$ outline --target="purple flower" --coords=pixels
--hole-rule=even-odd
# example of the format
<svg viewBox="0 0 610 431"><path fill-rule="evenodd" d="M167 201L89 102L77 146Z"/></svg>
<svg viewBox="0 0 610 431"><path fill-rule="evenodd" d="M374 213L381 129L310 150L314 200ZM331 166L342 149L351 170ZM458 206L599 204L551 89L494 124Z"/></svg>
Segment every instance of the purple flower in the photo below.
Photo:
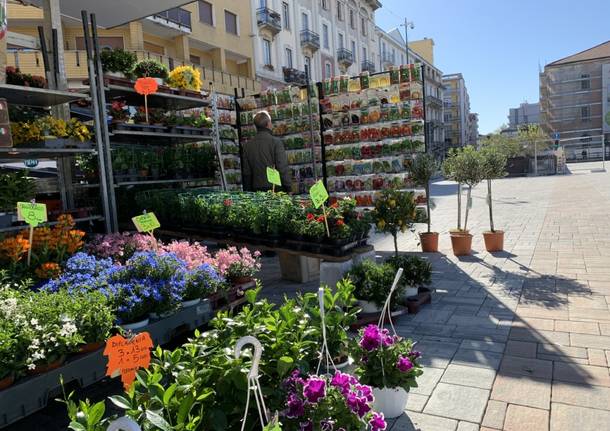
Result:
<svg viewBox="0 0 610 431"><path fill-rule="evenodd" d="M372 351L376 349L381 345L382 337L381 331L379 329L376 325L369 325L363 330L363 335L361 339L359 344L363 349L368 351Z"/></svg>
<svg viewBox="0 0 610 431"><path fill-rule="evenodd" d="M411 351L408 355L414 359L417 359L421 357L422 356L421 352L417 351Z"/></svg>
<svg viewBox="0 0 610 431"><path fill-rule="evenodd" d="M340 389L341 393L345 396L350 389L351 385L357 383L357 379L349 374L342 373L337 371L333 377L331 381L331 385L336 387Z"/></svg>
<svg viewBox="0 0 610 431"><path fill-rule="evenodd" d="M304 384L304 380L300 376L300 372L297 368L291 373L290 377L286 378L283 382L283 387L289 392L298 392L298 386Z"/></svg>
<svg viewBox="0 0 610 431"><path fill-rule="evenodd" d="M300 431L313 431L313 422L311 421L306 421L308 422L303 422L299 423L300 429Z"/></svg>
<svg viewBox="0 0 610 431"><path fill-rule="evenodd" d="M372 431L381 431L386 429L387 425L384 418L383 413L377 413L375 412L369 422L371 426Z"/></svg>
<svg viewBox="0 0 610 431"><path fill-rule="evenodd" d="M369 402L373 402L374 400L373 392L371 387L370 386L357 384L354 388L356 392L359 397L363 397Z"/></svg>
<svg viewBox="0 0 610 431"><path fill-rule="evenodd" d="M324 379L314 377L310 377L305 383L303 389L303 394L309 402L313 403L317 403L321 398L325 397L326 393L326 383Z"/></svg>
<svg viewBox="0 0 610 431"><path fill-rule="evenodd" d="M304 415L304 402L295 394L293 393L288 395L287 406L288 408L286 414L287 417L292 419L300 417Z"/></svg>
<svg viewBox="0 0 610 431"><path fill-rule="evenodd" d="M331 419L326 419L321 421L320 422L320 430L323 431L333 431L335 422Z"/></svg>
<svg viewBox="0 0 610 431"><path fill-rule="evenodd" d="M352 392L349 392L346 397L346 402L351 411L356 414L361 418L368 413L371 409L369 402L366 396L359 396L360 394L356 391Z"/></svg>
<svg viewBox="0 0 610 431"><path fill-rule="evenodd" d="M393 336L389 335L389 331L387 329L383 329L381 332L382 342L384 347L388 347L394 344L398 337Z"/></svg>
<svg viewBox="0 0 610 431"><path fill-rule="evenodd" d="M398 369L402 372L406 372L410 371L413 367L413 363L411 361L408 357L401 357L400 356L396 365Z"/></svg>

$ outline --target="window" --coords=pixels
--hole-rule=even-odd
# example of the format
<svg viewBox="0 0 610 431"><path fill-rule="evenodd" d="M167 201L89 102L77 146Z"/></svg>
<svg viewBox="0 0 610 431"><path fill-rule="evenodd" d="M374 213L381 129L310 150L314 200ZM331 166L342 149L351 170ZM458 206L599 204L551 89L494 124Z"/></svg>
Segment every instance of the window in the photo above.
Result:
<svg viewBox="0 0 610 431"><path fill-rule="evenodd" d="M396 61L395 60L395 50L396 49L392 48L392 52L391 57L392 62Z"/></svg>
<svg viewBox="0 0 610 431"><path fill-rule="evenodd" d="M322 8L325 10L329 10L329 0L322 0Z"/></svg>
<svg viewBox="0 0 610 431"><path fill-rule="evenodd" d="M328 26L327 24L323 24L322 26L323 46L325 49L329 49L329 39Z"/></svg>
<svg viewBox="0 0 610 431"><path fill-rule="evenodd" d="M339 43L339 47L340 49L344 48L344 38L343 34L339 33L338 36Z"/></svg>
<svg viewBox="0 0 610 431"><path fill-rule="evenodd" d="M270 66L272 65L271 56L271 43L268 39L263 39L262 41L263 57L264 65L266 66Z"/></svg>
<svg viewBox="0 0 610 431"><path fill-rule="evenodd" d="M337 2L337 18L339 21L343 21L344 20L343 5L341 2Z"/></svg>
<svg viewBox="0 0 610 431"><path fill-rule="evenodd" d="M355 13L354 10L350 9L349 12L349 17L350 27L353 29L357 28L356 27Z"/></svg>
<svg viewBox="0 0 610 431"><path fill-rule="evenodd" d="M206 1L199 1L199 16L200 22L213 26L214 25L213 18L213 8L212 4Z"/></svg>
<svg viewBox="0 0 610 431"><path fill-rule="evenodd" d="M582 121L590 121L590 114L591 116L590 110L590 106L582 106L581 109L581 117Z"/></svg>
<svg viewBox="0 0 610 431"><path fill-rule="evenodd" d="M581 77L582 78L581 85L581 90L588 90L591 88L590 85L590 79L589 81L590 75L588 74L582 74Z"/></svg>
<svg viewBox="0 0 610 431"><path fill-rule="evenodd" d="M331 71L331 67L330 63L325 63L325 79L331 78L332 73Z"/></svg>
<svg viewBox="0 0 610 431"><path fill-rule="evenodd" d="M293 56L292 51L290 48L286 48L285 50L286 60L286 67L291 68L293 68Z"/></svg>
<svg viewBox="0 0 610 431"><path fill-rule="evenodd" d="M189 60L190 58L190 62L194 64L199 65L201 64L201 58L198 56L194 55L190 55Z"/></svg>
<svg viewBox="0 0 610 431"><path fill-rule="evenodd" d="M355 57L356 53L357 55L356 49L356 45L355 41L352 40L351 43L351 51Z"/></svg>
<svg viewBox="0 0 610 431"><path fill-rule="evenodd" d="M404 65L405 63L404 56L405 55L401 53L401 65Z"/></svg>
<svg viewBox="0 0 610 431"><path fill-rule="evenodd" d="M231 34L238 35L237 15L233 13L226 10L225 11L225 24L226 32Z"/></svg>
<svg viewBox="0 0 610 431"><path fill-rule="evenodd" d="M108 49L119 48L124 49L124 43L122 37L99 37L99 44L101 49ZM85 50L85 44L84 37L76 36L76 50Z"/></svg>
<svg viewBox="0 0 610 431"><path fill-rule="evenodd" d="M361 17L361 31L363 36L367 36L367 26L366 19L365 17Z"/></svg>
<svg viewBox="0 0 610 431"><path fill-rule="evenodd" d="M385 42L382 42L382 55L385 56L386 52L386 46Z"/></svg>
<svg viewBox="0 0 610 431"><path fill-rule="evenodd" d="M309 79L311 80L311 58L307 56L305 56L305 71Z"/></svg>
<svg viewBox="0 0 610 431"><path fill-rule="evenodd" d="M364 47L362 49L362 61L366 61L367 59L367 49L368 48Z"/></svg>
<svg viewBox="0 0 610 431"><path fill-rule="evenodd" d="M302 13L302 30L309 30L309 25L308 16L306 13Z"/></svg>
<svg viewBox="0 0 610 431"><path fill-rule="evenodd" d="M290 30L290 21L289 10L289 6L287 2L283 2L282 5L282 9L283 25L284 29L289 30Z"/></svg>
<svg viewBox="0 0 610 431"><path fill-rule="evenodd" d="M262 8L267 8L267 0L259 0L259 7Z"/></svg>
<svg viewBox="0 0 610 431"><path fill-rule="evenodd" d="M144 41L144 50L153 53L161 55L165 55L165 49L163 46Z"/></svg>

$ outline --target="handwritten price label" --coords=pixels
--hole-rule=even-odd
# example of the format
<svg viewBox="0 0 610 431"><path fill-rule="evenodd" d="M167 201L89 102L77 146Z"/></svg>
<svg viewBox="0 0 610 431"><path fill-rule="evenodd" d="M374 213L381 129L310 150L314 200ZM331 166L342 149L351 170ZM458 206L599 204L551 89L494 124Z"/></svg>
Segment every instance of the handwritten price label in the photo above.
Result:
<svg viewBox="0 0 610 431"><path fill-rule="evenodd" d="M310 197L315 208L319 208L323 204L325 203L329 196L328 193L321 180L313 185L310 189Z"/></svg>
<svg viewBox="0 0 610 431"><path fill-rule="evenodd" d="M103 355L108 357L108 361L106 375L112 377L119 375L126 391L128 390L135 379L137 370L141 368L148 368L151 358L150 350L153 348L153 342L148 332L141 332L131 339L126 339L120 335L116 335L107 340Z"/></svg>
<svg viewBox="0 0 610 431"><path fill-rule="evenodd" d="M143 232L147 233L151 232L160 227L160 223L153 212L149 212L132 218L132 221L139 232Z"/></svg>
<svg viewBox="0 0 610 431"><path fill-rule="evenodd" d="M140 78L136 80L134 87L137 93L141 95L145 95L145 96L156 93L158 90L158 85L155 79L148 77L143 77L145 78Z"/></svg>
<svg viewBox="0 0 610 431"><path fill-rule="evenodd" d="M268 182L275 185L280 186L282 185L279 171L273 168L267 167L266 170L267 178Z"/></svg>
<svg viewBox="0 0 610 431"><path fill-rule="evenodd" d="M18 202L17 205L18 215L18 219L24 221L30 225L30 226L35 227L42 223L47 222L47 211L46 204L33 203L27 202Z"/></svg>

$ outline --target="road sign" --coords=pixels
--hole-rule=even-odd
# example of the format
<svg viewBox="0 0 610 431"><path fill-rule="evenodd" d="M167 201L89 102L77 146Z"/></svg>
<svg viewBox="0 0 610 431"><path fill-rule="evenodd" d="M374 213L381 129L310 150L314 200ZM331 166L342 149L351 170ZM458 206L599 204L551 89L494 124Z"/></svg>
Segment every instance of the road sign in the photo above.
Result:
<svg viewBox="0 0 610 431"><path fill-rule="evenodd" d="M554 132L554 140L559 140L560 138L560 132Z"/></svg>

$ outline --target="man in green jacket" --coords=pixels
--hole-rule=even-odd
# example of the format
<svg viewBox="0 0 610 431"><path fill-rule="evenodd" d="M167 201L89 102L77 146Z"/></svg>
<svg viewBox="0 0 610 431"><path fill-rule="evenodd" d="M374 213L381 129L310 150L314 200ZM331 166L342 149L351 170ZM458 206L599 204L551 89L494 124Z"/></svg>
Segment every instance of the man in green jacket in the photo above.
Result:
<svg viewBox="0 0 610 431"><path fill-rule="evenodd" d="M244 180L243 187L245 191L265 191L269 190L273 187L267 180L267 167L277 169L280 173L282 188L283 191L288 192L291 190L291 178L286 153L281 139L274 137L271 130L272 125L270 114L266 111L260 111L254 117L254 123L257 129L257 134L253 139L244 144L243 153L243 174Z"/></svg>

